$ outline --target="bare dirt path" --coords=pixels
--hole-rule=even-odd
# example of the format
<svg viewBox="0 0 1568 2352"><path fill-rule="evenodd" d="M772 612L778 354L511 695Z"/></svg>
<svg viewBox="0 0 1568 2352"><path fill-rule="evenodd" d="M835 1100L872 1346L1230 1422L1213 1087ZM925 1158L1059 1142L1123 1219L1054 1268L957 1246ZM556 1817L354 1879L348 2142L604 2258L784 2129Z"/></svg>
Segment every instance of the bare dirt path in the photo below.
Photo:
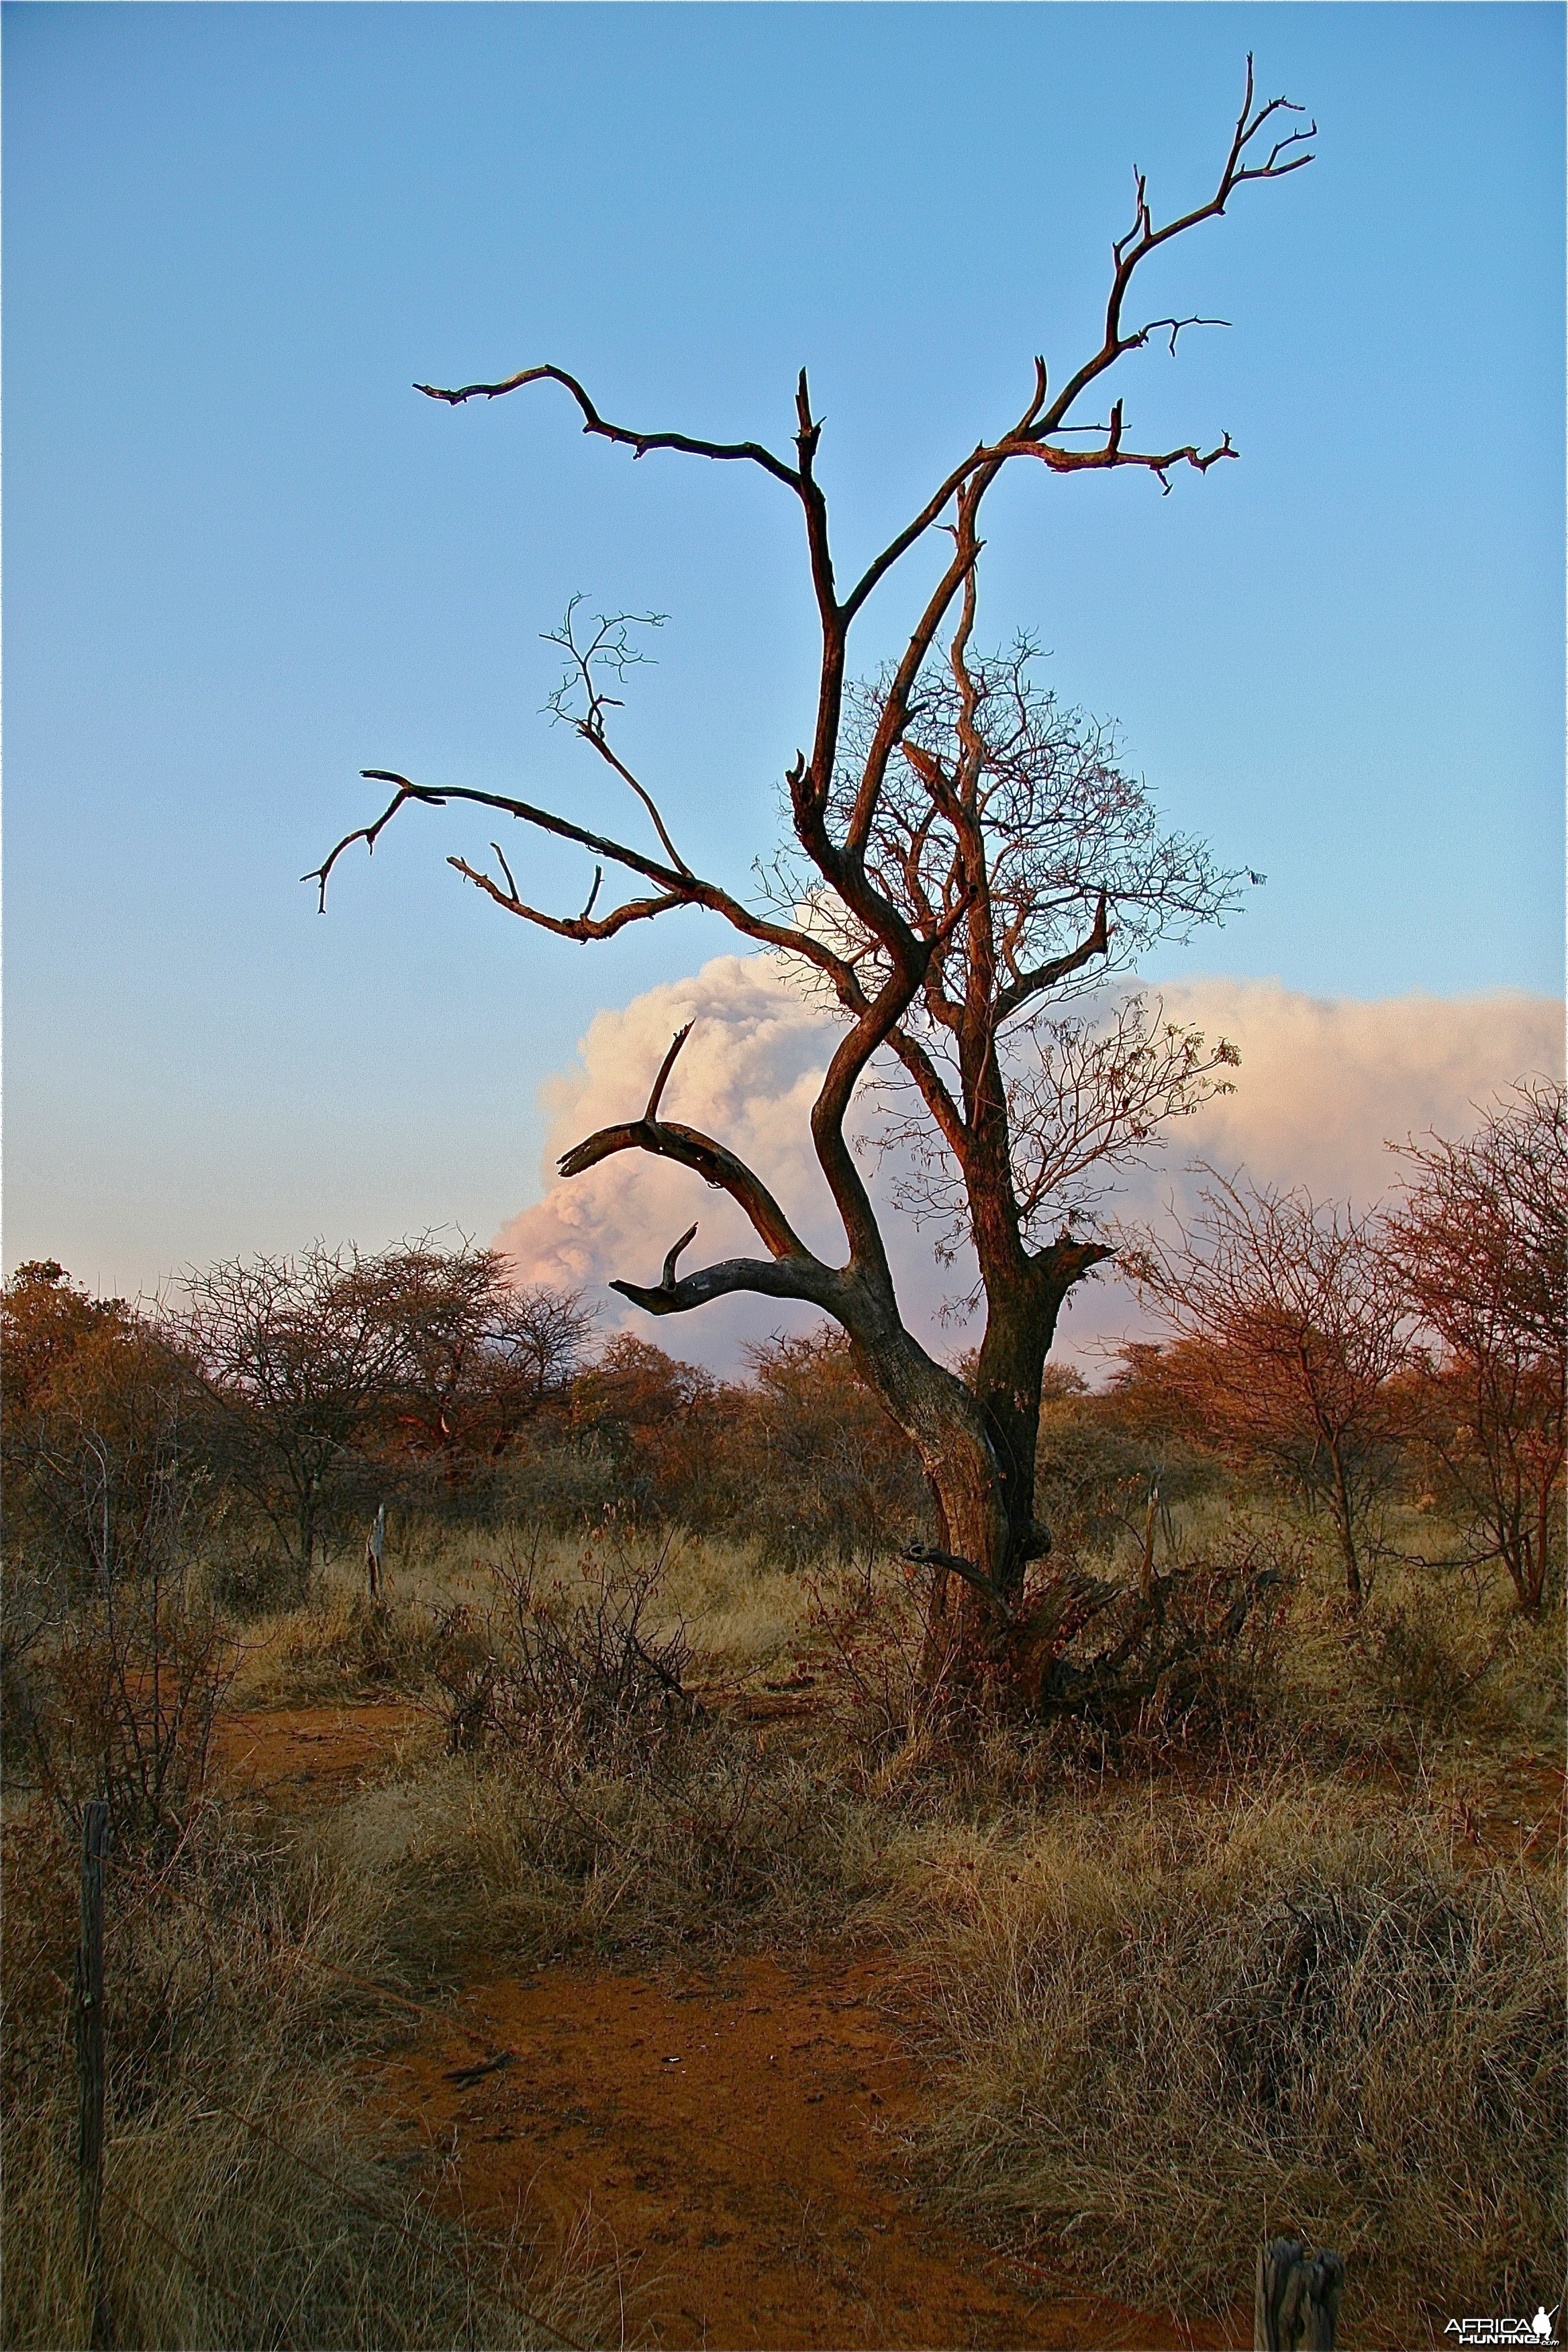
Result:
<svg viewBox="0 0 1568 2352"><path fill-rule="evenodd" d="M1235 2339L1082 2294L1011 2263L917 2205L904 2169L902 2134L915 2117L920 2080L879 2004L888 1990L887 1961L823 1955L796 1969L767 1957L737 1963L711 1978L670 1985L631 1975L550 1972L472 1986L455 2011L467 2032L431 2027L385 2070L384 2094L398 2122L455 2156L468 2218L503 2234L525 2216L567 2242L590 2208L602 2252L621 2264L633 2338L712 2352L806 2347L1218 2347Z"/></svg>
<svg viewBox="0 0 1568 2352"><path fill-rule="evenodd" d="M795 1966L763 1956L684 1981L558 1969L470 1984L453 2004L449 2025L430 2011L414 2042L384 2065L373 2095L395 2130L456 2161L454 2198L480 2229L505 2237L517 2226L581 2250L586 2219L595 2258L615 2263L626 2297L628 2337L679 2352L785 2352L785 2347L946 2347L946 2351L1151 2352L1227 2347L1242 2336L1126 2307L998 2252L919 2205L905 2153L922 2093L919 2069L889 2016L893 1967L886 1956L822 1952ZM342 1801L432 1727L409 1706L374 1702L240 1711L224 1722L217 1759L224 1776L300 1811Z"/></svg>
<svg viewBox="0 0 1568 2352"><path fill-rule="evenodd" d="M405 1703L369 1702L307 1707L244 1709L220 1717L215 1746L215 1764L222 1779L300 1804L337 1803L385 1769L404 1743L429 1728L429 1718Z"/></svg>
<svg viewBox="0 0 1568 2352"><path fill-rule="evenodd" d="M581 2251L586 2216L598 2256L615 2262L626 2293L628 2337L675 2352L785 2352L785 2347L1065 2348L1117 2352L1229 2347L1250 2339L1250 2315L1234 2314L1231 2327L1198 2326L1084 2294L1073 2282L999 2252L920 2205L906 2154L923 2094L921 2072L894 2023L894 1964L885 1956L820 1952L797 1965L764 1956L682 1981L561 1969L469 1984L445 2019L429 2011L413 2042L383 2067L372 2095L409 2143L456 2159L454 2193L474 2223L505 2237L516 2225ZM373 1702L243 1712L225 1722L219 1757L225 1774L302 1811L340 1802L414 1744L439 1741L430 1719L406 1706ZM1562 1833L1563 1772L1533 1753L1482 1775L1460 1805L1463 1836L1485 1861L1497 1847L1541 1860Z"/></svg>

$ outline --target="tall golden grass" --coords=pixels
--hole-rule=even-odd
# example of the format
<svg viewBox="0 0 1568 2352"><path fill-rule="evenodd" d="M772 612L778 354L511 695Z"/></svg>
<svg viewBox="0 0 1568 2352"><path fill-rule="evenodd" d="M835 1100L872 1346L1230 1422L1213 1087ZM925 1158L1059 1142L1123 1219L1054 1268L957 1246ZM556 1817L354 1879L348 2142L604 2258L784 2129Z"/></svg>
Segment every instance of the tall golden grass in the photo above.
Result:
<svg viewBox="0 0 1568 2352"><path fill-rule="evenodd" d="M1222 2311L1237 2301L1252 2242L1282 2230L1335 2248L1350 2265L1346 2324L1358 2341L1419 2342L1423 2302L1441 2280L1451 2316L1553 2301L1564 2230L1561 1880L1522 1865L1465 1867L1429 1814L1291 1771L1184 1803L1152 1803L1144 1790L1079 1801L1005 1843L979 1843L945 1918L922 1939L920 1969L932 2041L934 2093L923 2143L936 2178L970 2208L1022 2221L1030 2235L1149 2301Z"/></svg>

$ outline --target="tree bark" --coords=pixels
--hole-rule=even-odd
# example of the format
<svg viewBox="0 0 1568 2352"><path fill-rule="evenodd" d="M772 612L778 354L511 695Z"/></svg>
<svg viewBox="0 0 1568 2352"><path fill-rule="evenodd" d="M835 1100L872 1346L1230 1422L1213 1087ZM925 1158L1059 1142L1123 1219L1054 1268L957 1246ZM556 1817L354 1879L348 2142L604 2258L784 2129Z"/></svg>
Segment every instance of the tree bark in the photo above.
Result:
<svg viewBox="0 0 1568 2352"><path fill-rule="evenodd" d="M917 1449L936 1506L940 1538L934 1551L924 1673L928 1684L942 1679L1011 1704L1038 1663L1039 1642L1023 1606L1029 1564L1049 1552L1050 1536L1035 1517L1036 1463L1044 1370L1065 1292L1106 1250L1061 1241L1023 1265L1016 1281L989 1286L987 1327L972 1387L934 1363L895 1321L889 1331L849 1326L860 1370Z"/></svg>
<svg viewBox="0 0 1568 2352"><path fill-rule="evenodd" d="M1330 1441L1334 1476L1332 1509L1344 1563L1347 1598L1352 1611L1359 1612L1364 1593L1354 1535L1353 1514L1349 1484L1340 1446L1337 1442Z"/></svg>

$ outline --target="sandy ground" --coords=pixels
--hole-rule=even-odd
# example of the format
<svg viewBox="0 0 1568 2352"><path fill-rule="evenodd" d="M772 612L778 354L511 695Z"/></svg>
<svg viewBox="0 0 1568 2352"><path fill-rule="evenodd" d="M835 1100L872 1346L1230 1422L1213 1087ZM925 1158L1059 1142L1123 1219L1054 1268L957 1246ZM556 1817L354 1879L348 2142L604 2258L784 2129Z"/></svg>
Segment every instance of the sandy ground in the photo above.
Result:
<svg viewBox="0 0 1568 2352"><path fill-rule="evenodd" d="M674 1986L621 1974L543 1973L471 1986L457 2011L466 2032L431 2027L386 2070L385 2096L403 2127L457 2153L465 2210L489 2231L542 2216L564 2243L591 2208L600 2252L619 2263L633 2335L668 2347L1143 2347L1221 2345L1231 2339L1090 2296L1025 2269L921 2208L905 2174L902 2134L915 2116L920 2079L881 2005L889 1990L887 1960L820 1953L797 1969L765 1957Z"/></svg>
<svg viewBox="0 0 1568 2352"><path fill-rule="evenodd" d="M795 2347L1077 2347L1077 2352L1157 2352L1157 2347L1220 2347L1250 2340L1250 2313L1236 2312L1227 2333L1085 2294L1079 2284L986 2245L921 2205L906 2154L922 2089L919 2063L899 2038L893 1963L884 1955L818 1952L795 1966L763 1957L683 1981L563 1969L470 1981L445 2015L428 2010L414 2041L385 2064L371 2095L410 2147L454 2159L452 2196L487 2233L539 2230L613 2266L622 2284L629 2338L676 2352ZM228 1775L301 1807L340 1801L412 1743L438 1738L429 1719L404 1705L350 1705L237 1714L224 1725L220 1758ZM1500 1844L1532 1855L1561 1835L1563 1772L1531 1755L1456 1802L1456 1843L1489 1859Z"/></svg>
<svg viewBox="0 0 1568 2352"><path fill-rule="evenodd" d="M384 1770L404 1743L432 1736L431 1719L407 1705L373 1703L284 1709L256 1709L233 1713L220 1718L215 1744L217 1770L233 1781L303 1803L336 1803Z"/></svg>

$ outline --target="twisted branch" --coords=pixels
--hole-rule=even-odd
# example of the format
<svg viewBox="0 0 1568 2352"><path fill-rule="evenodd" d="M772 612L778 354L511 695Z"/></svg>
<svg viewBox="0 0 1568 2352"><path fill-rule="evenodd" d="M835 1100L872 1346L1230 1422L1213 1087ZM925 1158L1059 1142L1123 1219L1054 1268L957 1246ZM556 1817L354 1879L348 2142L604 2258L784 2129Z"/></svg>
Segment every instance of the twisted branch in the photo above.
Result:
<svg viewBox="0 0 1568 2352"><path fill-rule="evenodd" d="M837 588L826 499L815 475L822 432L803 369L795 389L795 464L755 441L723 442L679 432L635 429L606 419L580 381L552 362L528 367L501 381L416 390L452 407L550 382L574 402L585 432L641 456L661 450L756 466L800 499L821 634L821 659L811 754L798 753L787 779L797 841L868 945L847 955L800 924L771 920L695 872L678 850L655 798L608 741L605 713L616 705L595 672L638 659L626 635L632 615L600 616L592 640L578 644L571 607L557 641L573 662L572 698L585 690L585 709L568 711L560 688L550 703L638 799L665 854L654 857L520 799L464 787L436 791L387 770L362 772L395 789L380 816L343 836L312 874L321 908L337 858L360 840L371 854L384 828L409 800L439 809L455 800L496 811L594 856L594 878L580 915L556 917L525 901L500 843L491 843L501 881L453 856L453 869L511 915L583 943L687 905L716 912L746 939L802 959L827 980L852 1023L833 1057L811 1120L815 1144L850 1243L850 1267L835 1276L806 1250L761 1180L710 1137L658 1117L663 1092L690 1024L672 1041L640 1119L600 1130L562 1158L563 1175L576 1175L614 1152L633 1148L679 1160L732 1195L769 1250L772 1264L739 1260L678 1279L679 1243L655 1291L625 1293L668 1313L734 1287L803 1297L845 1279L871 1286L890 1309L893 1291L875 1213L842 1133L849 1102L872 1055L887 1045L915 1080L945 1139L961 1157L974 1137L931 1058L900 1024L916 1001L956 1034L970 1016L942 988L942 954L963 921L990 991L996 953L980 810L970 806L967 758L956 784L904 740L921 669L959 594L966 601L958 659L973 613L980 507L1000 471L1016 458L1032 458L1057 474L1133 466L1152 473L1168 493L1177 466L1203 473L1236 454L1227 434L1206 450L1194 442L1161 451L1128 447L1120 398L1103 427L1068 422L1082 393L1129 352L1164 334L1173 353L1187 327L1226 323L1196 315L1158 317L1125 329L1124 307L1138 268L1159 247L1223 211L1238 186L1303 169L1316 129L1287 129L1281 118L1302 111L1282 97L1258 104L1249 55L1244 99L1214 194L1184 215L1156 226L1142 173L1136 174L1133 225L1111 245L1112 274L1100 346L1050 398L1046 361L1036 357L1031 392L1011 427L964 455L843 596ZM895 667L841 836L829 823L839 757L848 630L873 591L956 501L952 555L930 593ZM896 878L867 866L892 752L901 747L959 839L953 873L940 891L900 902ZM1101 889L1092 929L1075 950L1022 973L1002 942L1011 985L990 993L992 1062L997 1024L1109 949L1108 898ZM598 918L595 912L606 867L614 865L648 886ZM965 1086L997 1095L994 1070L966 1065ZM856 965L870 952L875 977L863 980ZM1095 446L1068 447L1064 440L1087 432Z"/></svg>
<svg viewBox="0 0 1568 2352"><path fill-rule="evenodd" d="M549 362L524 370L502 382L470 384L452 391L420 383L413 387L427 396L456 407L479 396L488 400L502 396L534 382L551 380L567 389L584 415L584 432L632 448L636 459L654 450L668 449L721 461L737 460L752 462L795 490L801 487L798 474L764 447L755 443L721 444L673 432L644 433L615 425L603 418L582 383L565 371Z"/></svg>

